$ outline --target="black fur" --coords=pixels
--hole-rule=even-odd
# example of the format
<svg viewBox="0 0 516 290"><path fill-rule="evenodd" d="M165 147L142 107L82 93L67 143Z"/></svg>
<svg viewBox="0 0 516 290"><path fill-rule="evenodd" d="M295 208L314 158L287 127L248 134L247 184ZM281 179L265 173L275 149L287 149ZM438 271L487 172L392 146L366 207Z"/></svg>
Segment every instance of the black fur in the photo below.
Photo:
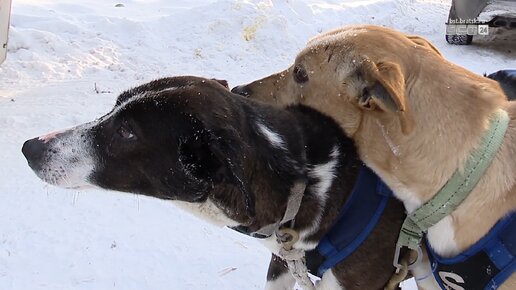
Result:
<svg viewBox="0 0 516 290"><path fill-rule="evenodd" d="M345 136L336 122L315 110L301 106L294 106L283 109L257 102L232 93L219 81L193 77L176 77L157 80L132 89L120 95L112 112L103 117L86 129L77 128L88 141L96 165L88 178L88 182L107 189L147 195L163 199L200 203L209 199L229 217L251 233L266 225L280 221L284 214L291 189L296 182L306 182L307 186L299 212L295 220L295 229L301 231L311 226L321 209L317 184L322 180L313 173L315 166L325 164L331 160L333 150L339 151L335 172L327 173L333 177L319 226L305 241L317 243L331 227L352 189L361 165L353 141ZM404 218L404 209L402 203L392 200L378 225L361 247L345 261L336 266L334 274L345 289L381 289L395 270L391 264L398 231ZM268 280L274 280L287 270L283 261L273 256L268 275ZM260 126L264 126L282 138L281 147L269 140ZM51 146L57 141L50 141L41 146Z"/></svg>
<svg viewBox="0 0 516 290"><path fill-rule="evenodd" d="M516 70L501 70L487 76L487 77L497 81L499 82L501 87L508 98L510 100L516 100Z"/></svg>

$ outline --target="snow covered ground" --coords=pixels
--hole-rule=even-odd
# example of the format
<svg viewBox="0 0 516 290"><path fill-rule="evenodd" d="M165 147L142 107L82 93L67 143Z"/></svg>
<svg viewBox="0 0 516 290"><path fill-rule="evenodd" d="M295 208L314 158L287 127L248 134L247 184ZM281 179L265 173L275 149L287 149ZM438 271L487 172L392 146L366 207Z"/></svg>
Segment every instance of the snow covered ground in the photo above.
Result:
<svg viewBox="0 0 516 290"><path fill-rule="evenodd" d="M289 0L259 1L225 0L202 1L198 0L87 0L14 0L7 60L0 69L0 290L71 289L222 289L226 290L263 289L270 254L255 241L230 230L215 228L188 215L164 201L120 193L97 191L78 192L62 190L43 184L29 169L20 151L23 140L54 130L94 119L109 110L120 91L140 83L163 76L191 74L226 79L233 85L250 81L285 68L310 37L322 31L350 23L369 23L388 26L427 37L451 60L478 73L516 66L516 36L505 33L493 41L479 40L472 46L450 46L445 43L443 33L450 2L446 0L357 0L349 1Z"/></svg>

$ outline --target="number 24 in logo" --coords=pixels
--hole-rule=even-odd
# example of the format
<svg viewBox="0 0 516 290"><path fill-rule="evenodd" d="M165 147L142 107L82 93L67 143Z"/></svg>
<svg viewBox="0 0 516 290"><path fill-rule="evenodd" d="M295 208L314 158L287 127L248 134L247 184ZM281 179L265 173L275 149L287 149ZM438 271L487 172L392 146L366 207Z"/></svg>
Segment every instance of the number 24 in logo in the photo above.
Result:
<svg viewBox="0 0 516 290"><path fill-rule="evenodd" d="M478 25L478 34L481 35L488 35L489 27L488 25Z"/></svg>

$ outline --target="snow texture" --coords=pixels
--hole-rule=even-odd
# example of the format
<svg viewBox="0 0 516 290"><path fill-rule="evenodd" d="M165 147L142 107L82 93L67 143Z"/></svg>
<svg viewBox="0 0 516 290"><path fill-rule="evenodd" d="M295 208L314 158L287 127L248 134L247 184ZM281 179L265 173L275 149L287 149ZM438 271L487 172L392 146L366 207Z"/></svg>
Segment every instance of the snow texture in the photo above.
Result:
<svg viewBox="0 0 516 290"><path fill-rule="evenodd" d="M451 3L445 0L359 0L345 1L291 0L259 1L225 0L208 1L192 0L88 0L16 0L13 5L7 60L0 68L0 290L119 289L127 290L158 289L263 289L270 254L257 241L227 229L214 227L191 216L165 201L121 193L92 190L81 192L60 189L44 184L29 169L20 151L23 140L91 120L109 111L120 91L158 77L188 74L227 79L231 85L244 83L286 68L310 37L320 32L346 24L365 23L383 25L429 38L452 61L480 74L516 66L515 36L505 33L485 39L476 38L473 46L449 46L444 41L444 26Z"/></svg>

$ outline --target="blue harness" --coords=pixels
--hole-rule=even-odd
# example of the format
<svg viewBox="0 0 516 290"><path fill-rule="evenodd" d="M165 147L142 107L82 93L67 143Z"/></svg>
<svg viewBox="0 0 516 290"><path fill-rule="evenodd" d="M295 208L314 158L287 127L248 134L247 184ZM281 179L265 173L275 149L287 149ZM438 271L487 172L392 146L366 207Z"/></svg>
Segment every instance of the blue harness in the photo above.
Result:
<svg viewBox="0 0 516 290"><path fill-rule="evenodd" d="M442 289L483 289L485 290L496 289L516 271L516 213L512 213L498 222L490 231L488 234L464 252L452 258L443 258L438 256L427 243L427 247L432 265L432 271L435 277Z"/></svg>
<svg viewBox="0 0 516 290"><path fill-rule="evenodd" d="M513 213L496 224L487 235L463 253L455 257L444 259L435 254L428 245L433 273L442 289L480 290L497 289L516 269L516 213ZM344 260L358 248L375 227L384 211L389 200L394 194L373 171L364 165L360 170L356 183L349 198L342 208L338 218L328 233L323 237L314 251L323 259L315 265L309 265L310 271L320 277L329 269Z"/></svg>
<svg viewBox="0 0 516 290"><path fill-rule="evenodd" d="M489 232L488 234L464 252L452 258L442 258L436 254L427 242L427 247L432 266L432 273L442 289L482 289L487 290L492 289L496 289L516 271L516 213L512 213L498 222ZM510 100L515 98L514 93L516 89L516 70L502 70L489 75L488 77L499 82Z"/></svg>
<svg viewBox="0 0 516 290"><path fill-rule="evenodd" d="M375 227L384 211L389 199L392 197L392 192L371 169L363 165L358 175L357 181L347 201L344 205L336 221L329 232L322 238L314 251L318 252L324 259L321 264L315 267L317 273L321 278L325 271L326 271L345 259L359 247Z"/></svg>

